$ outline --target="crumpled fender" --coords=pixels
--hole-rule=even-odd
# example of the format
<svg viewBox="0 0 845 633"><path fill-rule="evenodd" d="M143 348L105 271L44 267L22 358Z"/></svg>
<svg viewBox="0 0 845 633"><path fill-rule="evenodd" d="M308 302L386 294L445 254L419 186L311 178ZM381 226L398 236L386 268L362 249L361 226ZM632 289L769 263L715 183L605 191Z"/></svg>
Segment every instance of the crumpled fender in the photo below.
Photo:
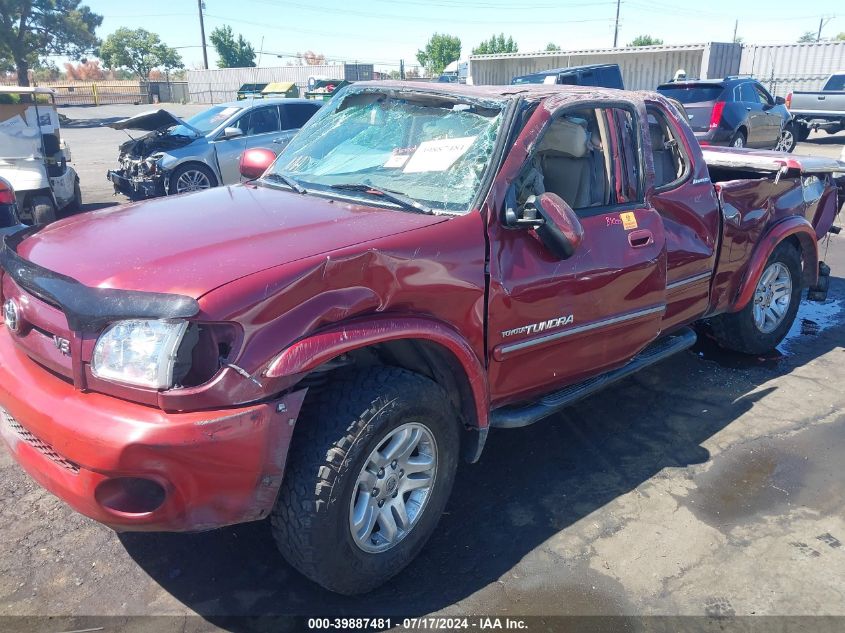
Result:
<svg viewBox="0 0 845 633"><path fill-rule="evenodd" d="M804 286L813 286L818 280L818 247L816 237L816 231L806 218L798 216L791 216L774 225L760 239L752 255L735 301L730 310L732 312L737 312L745 308L752 298L767 261L777 246L785 239L793 235L797 237L801 243L804 274Z"/></svg>
<svg viewBox="0 0 845 633"><path fill-rule="evenodd" d="M478 428L482 429L488 427L489 391L486 373L470 345L458 332L439 322L426 318L385 316L380 318L369 318L365 321L349 323L328 328L312 334L288 347L271 361L264 375L270 378L305 374L341 354L357 349L383 342L404 339L420 339L435 343L446 349L458 362L465 373L472 392Z"/></svg>

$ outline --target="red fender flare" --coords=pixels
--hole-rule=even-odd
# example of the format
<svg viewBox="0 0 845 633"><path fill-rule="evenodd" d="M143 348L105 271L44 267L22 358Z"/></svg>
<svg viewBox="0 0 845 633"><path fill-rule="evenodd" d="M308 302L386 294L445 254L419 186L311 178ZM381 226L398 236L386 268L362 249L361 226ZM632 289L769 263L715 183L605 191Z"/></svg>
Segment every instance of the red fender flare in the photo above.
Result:
<svg viewBox="0 0 845 633"><path fill-rule="evenodd" d="M792 216L774 225L760 240L752 255L738 293L737 298L730 311L736 312L745 308L751 300L767 261L777 246L784 240L793 235L800 241L804 273L804 283L807 287L817 283L818 275L818 247L815 230L806 218L798 216Z"/></svg>
<svg viewBox="0 0 845 633"><path fill-rule="evenodd" d="M479 429L488 428L489 389L485 370L468 342L458 333L448 326L436 321L416 317L399 318L385 317L335 326L312 334L288 347L271 361L265 373L267 377L272 378L306 373L341 354L379 343L403 339L414 339L430 341L443 347L457 360L465 373L471 389L476 413L476 421Z"/></svg>

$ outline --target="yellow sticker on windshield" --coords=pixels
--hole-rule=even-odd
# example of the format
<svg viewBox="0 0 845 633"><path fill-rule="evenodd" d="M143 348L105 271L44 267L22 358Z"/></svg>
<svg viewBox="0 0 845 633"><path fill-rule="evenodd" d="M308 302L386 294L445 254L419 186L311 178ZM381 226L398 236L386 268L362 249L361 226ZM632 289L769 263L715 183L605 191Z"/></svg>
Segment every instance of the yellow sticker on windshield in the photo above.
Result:
<svg viewBox="0 0 845 633"><path fill-rule="evenodd" d="M636 218L634 212L626 212L620 214L620 218L624 229L629 230L636 229L638 226Z"/></svg>

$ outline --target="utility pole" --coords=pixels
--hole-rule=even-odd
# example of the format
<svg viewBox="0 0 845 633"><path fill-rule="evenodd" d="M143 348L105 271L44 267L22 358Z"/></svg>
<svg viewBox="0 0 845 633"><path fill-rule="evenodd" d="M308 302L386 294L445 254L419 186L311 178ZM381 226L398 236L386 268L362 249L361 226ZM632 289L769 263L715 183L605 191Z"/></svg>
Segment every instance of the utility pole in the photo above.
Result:
<svg viewBox="0 0 845 633"><path fill-rule="evenodd" d="M206 41L204 28L203 9L203 0L198 0L199 19L201 32L204 69L208 69L208 62Z"/></svg>
<svg viewBox="0 0 845 633"><path fill-rule="evenodd" d="M734 29L732 42L735 43L737 42L738 18L736 21L735 19L735 27Z"/></svg>
<svg viewBox="0 0 845 633"><path fill-rule="evenodd" d="M822 29L829 21L833 19L833 17L828 17L822 16L820 19L819 28L818 30L816 42L820 42L821 38Z"/></svg>
<svg viewBox="0 0 845 633"><path fill-rule="evenodd" d="M406 79L405 78L404 59L400 59L400 79L402 80Z"/></svg>
<svg viewBox="0 0 845 633"><path fill-rule="evenodd" d="M616 48L617 46L618 38L619 24L620 8L621 0L617 0L616 13L615 27L614 34L613 47Z"/></svg>

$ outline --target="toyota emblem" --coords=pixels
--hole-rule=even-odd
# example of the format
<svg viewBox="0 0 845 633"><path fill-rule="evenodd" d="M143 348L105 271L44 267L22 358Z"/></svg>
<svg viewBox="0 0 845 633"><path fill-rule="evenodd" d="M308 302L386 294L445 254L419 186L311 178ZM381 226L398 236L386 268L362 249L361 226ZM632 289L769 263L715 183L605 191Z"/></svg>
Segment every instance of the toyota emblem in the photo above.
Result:
<svg viewBox="0 0 845 633"><path fill-rule="evenodd" d="M3 311L4 321L9 330L16 333L19 331L20 327L19 311L16 302L12 299L7 299L3 305Z"/></svg>

